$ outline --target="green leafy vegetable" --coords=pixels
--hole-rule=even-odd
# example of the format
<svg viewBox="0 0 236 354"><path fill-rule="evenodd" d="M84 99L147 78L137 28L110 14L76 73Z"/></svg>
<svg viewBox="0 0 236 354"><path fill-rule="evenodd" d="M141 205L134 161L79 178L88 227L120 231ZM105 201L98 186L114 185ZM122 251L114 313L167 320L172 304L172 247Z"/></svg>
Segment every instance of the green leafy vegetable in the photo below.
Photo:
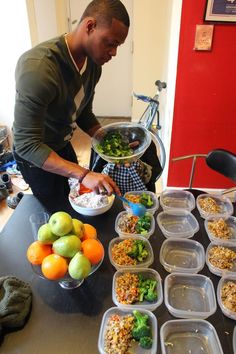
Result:
<svg viewBox="0 0 236 354"><path fill-rule="evenodd" d="M150 194L142 193L140 197L140 203L144 205L145 207L149 208L153 206L154 204L153 200L152 199Z"/></svg>
<svg viewBox="0 0 236 354"><path fill-rule="evenodd" d="M148 256L148 252L146 248L145 243L143 240L134 240L133 245L131 251L130 251L127 253L130 257L135 259L140 262L144 261Z"/></svg>
<svg viewBox="0 0 236 354"><path fill-rule="evenodd" d="M108 132L100 144L97 145L97 151L108 156L115 157L122 157L129 156L133 154L133 149L130 148L129 142L124 140L120 133L116 132Z"/></svg>
<svg viewBox="0 0 236 354"><path fill-rule="evenodd" d="M151 217L150 215L146 213L144 216L140 217L138 221L137 220L136 229L137 233L140 234L144 235L147 234L151 227Z"/></svg>

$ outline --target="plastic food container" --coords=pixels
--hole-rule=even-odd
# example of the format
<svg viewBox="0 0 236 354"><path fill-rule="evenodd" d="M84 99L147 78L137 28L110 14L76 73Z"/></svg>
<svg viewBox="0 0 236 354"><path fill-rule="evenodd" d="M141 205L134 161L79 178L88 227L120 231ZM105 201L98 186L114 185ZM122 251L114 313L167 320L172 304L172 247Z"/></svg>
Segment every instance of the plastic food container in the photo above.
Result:
<svg viewBox="0 0 236 354"><path fill-rule="evenodd" d="M139 236L128 236L126 237L118 237L114 238L109 242L108 253L111 264L118 270L123 269L127 269L138 268L138 269L142 268L146 268L150 266L153 262L154 258L153 251L152 247L150 243L146 238ZM135 240L143 240L145 244L145 248L148 252L148 256L147 257L144 261L140 262L139 262L135 265L131 265L119 264L115 261L112 255L112 250L114 246L115 245L128 239Z"/></svg>
<svg viewBox="0 0 236 354"><path fill-rule="evenodd" d="M105 347L105 341L104 339L109 318L114 315L123 316L132 315L132 311L136 309L137 310L144 315L145 314L149 316L149 323L151 327L153 343L151 348L149 349L145 349L141 348L138 344L138 342L133 341L131 349L132 353L137 354L156 354L157 350L157 332L158 328L157 324L157 320L154 314L148 310L142 309L135 307L127 309L123 309L116 307L112 307L105 312L103 316L99 334L98 345L99 352L102 354L106 354Z"/></svg>
<svg viewBox="0 0 236 354"><path fill-rule="evenodd" d="M118 307L125 308L136 307L140 309L146 309L150 311L154 311L157 307L161 305L163 301L163 293L162 289L161 278L159 274L156 270L148 268L142 268L140 269L133 269L129 271L120 270L116 271L116 272L113 277L112 296L113 301ZM124 304L120 302L119 301L116 294L116 284L117 280L120 276L126 274L124 273L138 274L142 274L145 278L149 278L157 281L157 284L156 289L158 297L157 298L154 302L149 302L145 300L143 301L136 302L132 304Z"/></svg>
<svg viewBox="0 0 236 354"><path fill-rule="evenodd" d="M183 209L189 211L193 210L195 207L195 201L194 197L191 192L180 190L164 190L160 195L160 203L163 209L163 210L167 211L173 209Z"/></svg>
<svg viewBox="0 0 236 354"><path fill-rule="evenodd" d="M208 246L206 250L206 263L210 271L214 274L219 276L228 275L236 275L236 260L231 263L233 263L233 267L230 269L223 269L219 268L215 265L212 264L209 260L209 254L210 250L214 247L224 247L235 252L236 252L236 245L232 247L232 243L223 243L219 245L219 244L215 242L211 242Z"/></svg>
<svg viewBox="0 0 236 354"><path fill-rule="evenodd" d="M166 270L171 273L173 272L190 273L197 273L203 269L205 262L205 252L203 246L198 242L194 240L184 239L177 239L169 238L164 241L161 247L160 254L160 262Z"/></svg>
<svg viewBox="0 0 236 354"><path fill-rule="evenodd" d="M233 350L234 354L236 353L236 326L234 327L233 336Z"/></svg>
<svg viewBox="0 0 236 354"><path fill-rule="evenodd" d="M165 279L164 286L164 298L166 306L169 312L174 316L180 318L196 318L205 319L216 312L216 302L215 293L212 281L207 277L203 275L197 274L177 273L173 273L168 275Z"/></svg>
<svg viewBox="0 0 236 354"><path fill-rule="evenodd" d="M176 354L191 353L224 354L216 331L212 324L205 320L199 319L183 319L181 320L172 320L165 322L162 326L160 330L160 340L161 344L162 354Z"/></svg>
<svg viewBox="0 0 236 354"><path fill-rule="evenodd" d="M125 215L133 215L126 211L122 211L117 215L115 223L115 230L119 235L120 236L141 236L146 238L147 239L154 233L155 229L155 220L153 216L154 215L149 214L151 218L151 222L150 229L146 234L136 233L135 234L124 232L121 229L119 225L121 218Z"/></svg>
<svg viewBox="0 0 236 354"><path fill-rule="evenodd" d="M130 195L140 196L140 195L144 194L148 196L152 199L153 203L154 204L150 207L146 206L147 210L150 214L154 214L158 208L159 206L159 202L156 194L150 191L132 191L125 193L124 197L126 198ZM125 210L130 211L128 204L123 202L123 206Z"/></svg>
<svg viewBox="0 0 236 354"><path fill-rule="evenodd" d="M176 211L172 210L173 211L163 211L157 215L157 222L162 232L166 238L172 237L177 238L189 238L193 237L195 233L199 231L199 226L198 222L191 212L184 210L180 210Z"/></svg>
<svg viewBox="0 0 236 354"><path fill-rule="evenodd" d="M202 218L206 219L206 218L211 216L218 217L218 216L223 217L227 217L233 214L234 209L232 203L229 199L224 196L217 195L211 194L201 194L197 197L196 202L197 208ZM207 198L211 198L216 204L219 209L218 211L208 211L202 210L204 209L200 206L201 200L203 200Z"/></svg>
<svg viewBox="0 0 236 354"><path fill-rule="evenodd" d="M236 244L236 217L232 216L227 217L229 218L215 217L209 217L204 221L204 225L208 236L210 240L210 241L220 243L231 242ZM219 222L220 219L223 219L228 227L230 231L231 234L230 234L228 239L217 237L209 228L209 222Z"/></svg>
<svg viewBox="0 0 236 354"><path fill-rule="evenodd" d="M222 289L225 285L227 287L227 285L230 282L234 283L236 289L236 274L235 276L231 275L227 276L227 275L220 279L217 288L217 300L220 307L225 316L226 316L234 320L236 320L236 311L234 311L228 307L223 303L222 296ZM228 295L228 299L230 302L230 297L233 303L233 298L236 295L232 296L234 290L234 295L235 293L235 292L234 288L230 288L232 289L231 292L229 292L230 286L229 284L229 288L226 288L227 289L226 292ZM226 300L227 302L227 298L226 296Z"/></svg>

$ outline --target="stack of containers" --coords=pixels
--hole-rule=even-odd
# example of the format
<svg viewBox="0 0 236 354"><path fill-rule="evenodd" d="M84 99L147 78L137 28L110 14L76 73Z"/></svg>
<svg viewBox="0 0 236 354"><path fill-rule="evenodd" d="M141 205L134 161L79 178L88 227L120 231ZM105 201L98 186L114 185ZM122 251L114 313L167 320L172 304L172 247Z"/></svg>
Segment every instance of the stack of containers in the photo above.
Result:
<svg viewBox="0 0 236 354"><path fill-rule="evenodd" d="M203 194L198 196L196 203L201 217L204 218L204 226L210 242L206 251L206 263L210 271L214 274L220 277L217 288L217 300L220 307L225 316L236 320L236 312L235 299L234 301L236 290L236 219L233 215L233 206L230 200L224 196L205 194ZM206 198L210 198L212 204L214 208L211 212L204 209L204 202L207 202Z"/></svg>
<svg viewBox="0 0 236 354"><path fill-rule="evenodd" d="M120 212L117 216L115 223L115 230L119 236L112 239L109 244L108 252L110 261L116 270L113 277L112 292L112 299L116 307L109 308L104 314L100 330L99 337L98 346L100 353L105 354L105 341L104 339L109 320L112 316L117 315L121 317L128 315L132 315L134 310L138 310L143 315L148 315L149 320L149 324L151 328L153 342L151 349L143 349L138 343L133 341L132 346L132 352L140 354L156 354L157 350L157 332L158 328L156 316L152 312L163 303L163 295L161 279L160 275L156 270L149 268L153 262L154 258L152 246L149 241L150 236L155 232L155 220L153 215L159 206L158 200L155 194L146 190L144 193L152 199L153 205L149 208L147 208L149 216L151 217L151 225L149 230L145 235L136 233L131 233L122 231L120 224L121 219L130 213L128 206L124 202L123 204L125 211ZM150 302L144 299L141 301L136 301L132 303L128 301L122 301L119 294L129 290L127 287L123 289L118 288L118 281L120 285L125 276L130 277L134 275L138 275L146 279L155 280L156 282L156 286L155 290L158 295L156 300ZM147 257L139 262L138 259L135 265L125 261L125 257L115 258L114 256L113 249L130 242L131 241L142 241L144 248L147 252ZM125 194L126 199L128 194L140 196L143 192L134 191ZM132 288L131 283L129 288Z"/></svg>
<svg viewBox="0 0 236 354"><path fill-rule="evenodd" d="M216 354L223 354L219 339L214 328L206 319L216 311L216 300L214 288L212 281L204 275L196 274L203 269L205 262L205 254L203 246L197 241L189 239L199 230L199 225L195 217L191 212L195 207L195 200L192 194L188 191L174 190L164 190L160 196L160 203L164 211L157 215L157 222L166 239L163 243L160 252L160 262L163 266L170 274L165 278L164 287L164 302L169 312L175 317L181 319L168 321L161 327L160 332L161 345L163 354L169 353L170 351L178 353L191 352L196 352L200 348L202 352L207 352Z"/></svg>

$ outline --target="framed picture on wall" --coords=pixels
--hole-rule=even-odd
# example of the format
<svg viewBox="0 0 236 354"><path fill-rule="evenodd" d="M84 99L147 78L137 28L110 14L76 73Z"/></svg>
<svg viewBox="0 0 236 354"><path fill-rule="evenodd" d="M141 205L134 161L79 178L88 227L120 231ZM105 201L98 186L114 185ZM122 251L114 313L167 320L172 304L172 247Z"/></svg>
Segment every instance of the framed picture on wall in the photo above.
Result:
<svg viewBox="0 0 236 354"><path fill-rule="evenodd" d="M236 23L236 0L206 0L206 4L205 11L204 19L205 21L216 22L225 22Z"/></svg>

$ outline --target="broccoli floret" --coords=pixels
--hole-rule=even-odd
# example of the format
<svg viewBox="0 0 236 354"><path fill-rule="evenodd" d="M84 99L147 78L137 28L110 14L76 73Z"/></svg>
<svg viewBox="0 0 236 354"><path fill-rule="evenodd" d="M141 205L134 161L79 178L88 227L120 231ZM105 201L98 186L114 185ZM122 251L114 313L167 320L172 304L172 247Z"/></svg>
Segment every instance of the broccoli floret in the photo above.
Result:
<svg viewBox="0 0 236 354"><path fill-rule="evenodd" d="M135 240L133 244L132 249L127 253L128 255L129 256L141 262L148 256L148 252L145 248L145 243L141 240Z"/></svg>
<svg viewBox="0 0 236 354"><path fill-rule="evenodd" d="M151 196L146 194L147 193L142 193L141 197L140 198L140 203L142 203L145 207L149 207L149 208L153 206L153 204L154 204L152 199Z"/></svg>
<svg viewBox="0 0 236 354"><path fill-rule="evenodd" d="M144 299L147 293L147 289L144 287L139 287L139 300L140 302L144 301Z"/></svg>
<svg viewBox="0 0 236 354"><path fill-rule="evenodd" d="M134 242L132 246L131 252L130 250L127 254L129 254L127 255L133 258L137 259L137 258L139 254L139 250L137 242Z"/></svg>
<svg viewBox="0 0 236 354"><path fill-rule="evenodd" d="M132 330L132 335L135 340L139 341L141 337L151 337L151 330L149 325L147 324L149 319L148 315L142 315L138 310L134 310L133 312L134 318L134 326Z"/></svg>
<svg viewBox="0 0 236 354"><path fill-rule="evenodd" d="M149 336L144 336L140 338L139 343L142 348L146 349L150 349L152 346L153 341L151 337Z"/></svg>
<svg viewBox="0 0 236 354"><path fill-rule="evenodd" d="M147 302L152 302L156 300L157 298L157 291L155 290L157 282L155 281L157 280L153 280L149 279L149 282L147 291L144 295L145 300L149 301Z"/></svg>
<svg viewBox="0 0 236 354"><path fill-rule="evenodd" d="M148 256L148 251L145 249L143 249L139 254L137 258L138 261L141 262L147 258Z"/></svg>

